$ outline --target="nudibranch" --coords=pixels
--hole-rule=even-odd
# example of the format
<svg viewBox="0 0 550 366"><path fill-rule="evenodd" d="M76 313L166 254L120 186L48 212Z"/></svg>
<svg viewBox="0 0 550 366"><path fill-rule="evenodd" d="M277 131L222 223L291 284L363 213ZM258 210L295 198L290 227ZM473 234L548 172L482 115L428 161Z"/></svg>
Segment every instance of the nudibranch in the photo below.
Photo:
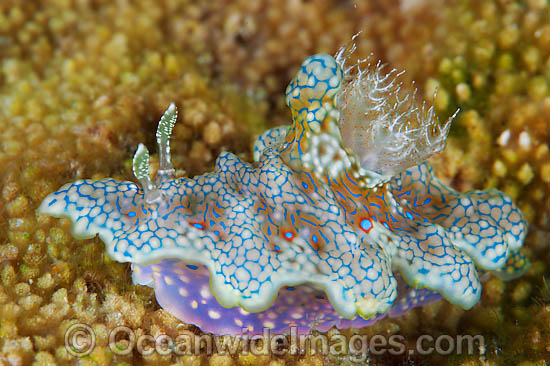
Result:
<svg viewBox="0 0 550 366"><path fill-rule="evenodd" d="M254 142L254 163L246 163L228 151L218 157L214 171L194 178L176 178L170 158L169 139L178 113L172 103L159 122L157 134L159 168L155 180L150 176L148 149L140 143L132 163L139 184L111 179L75 181L44 198L38 212L71 219L75 238L87 238L99 235L113 260L132 263L134 283L153 286L159 305L183 321L215 334L238 334L270 328L273 332L284 332L294 325L303 334L314 328L323 332L332 327L363 327L388 314L392 317L442 297L468 310L480 299L480 275L493 274L511 279L522 274L530 263L520 252L526 232L526 220L510 198L497 190L458 192L442 183L424 159L443 148L450 121L440 126L431 109L416 106L412 99L403 98L394 74L383 74L379 65L366 70L346 66L342 55L317 54L306 59L286 90L286 100L292 114L292 125L267 130Z"/></svg>

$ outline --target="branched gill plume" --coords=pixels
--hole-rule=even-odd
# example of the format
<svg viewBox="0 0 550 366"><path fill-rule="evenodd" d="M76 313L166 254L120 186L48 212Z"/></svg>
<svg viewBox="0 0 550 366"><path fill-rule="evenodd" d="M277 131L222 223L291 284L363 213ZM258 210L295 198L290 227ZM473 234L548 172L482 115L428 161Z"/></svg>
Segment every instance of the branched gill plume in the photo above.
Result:
<svg viewBox="0 0 550 366"><path fill-rule="evenodd" d="M369 57L349 67L346 62L355 49L355 44L350 48L344 47L336 54L335 59L344 71L344 83L341 91L337 97L337 102L340 112L339 126L344 145L357 153L362 168L384 175L393 176L424 161L431 155L442 150L453 119L456 113L443 124L440 124L432 106L427 108L426 102L419 103L415 100L416 89L411 93L403 88L403 82L399 80L403 73L393 69L388 73L384 73L384 66L379 62L372 64Z"/></svg>

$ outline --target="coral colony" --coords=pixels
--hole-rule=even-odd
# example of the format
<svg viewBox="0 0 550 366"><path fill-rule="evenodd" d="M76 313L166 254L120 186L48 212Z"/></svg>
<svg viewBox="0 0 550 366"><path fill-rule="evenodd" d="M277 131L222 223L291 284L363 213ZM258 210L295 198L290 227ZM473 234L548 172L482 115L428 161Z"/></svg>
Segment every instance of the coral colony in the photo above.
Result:
<svg viewBox="0 0 550 366"><path fill-rule="evenodd" d="M239 334L243 331L258 332L265 327L281 333L295 325L301 334L314 328L323 332L334 326L340 328L365 326L384 316L398 316L414 307L443 298L466 309L477 303L481 293L480 275L494 274L507 279L522 275L529 264L519 251L526 233L526 220L510 198L497 190L458 192L438 181L425 159L443 148L451 122L440 125L431 110L415 104L413 96L403 96L395 73L383 74L379 65L346 67L342 51L336 58L322 53L307 58L286 90L286 101L292 112L293 125L269 129L258 138L254 146L254 164L245 163L232 153L222 153L217 159L215 171L193 178L175 178L170 158L169 140L178 113L172 103L160 120L157 136L160 165L155 181L150 176L148 150L140 143L133 161L134 174L141 185L109 179L76 181L47 196L38 210L42 213L71 219L75 238L88 238L99 234L113 260L132 263L135 283L153 286L160 306L183 321L215 334Z"/></svg>

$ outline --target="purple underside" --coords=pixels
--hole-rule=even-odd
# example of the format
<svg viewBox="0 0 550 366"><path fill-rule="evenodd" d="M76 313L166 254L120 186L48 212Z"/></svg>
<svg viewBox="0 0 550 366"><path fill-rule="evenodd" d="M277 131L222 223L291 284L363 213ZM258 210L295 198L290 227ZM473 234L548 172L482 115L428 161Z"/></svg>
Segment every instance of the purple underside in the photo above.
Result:
<svg viewBox="0 0 550 366"><path fill-rule="evenodd" d="M318 290L306 285L282 288L275 301L270 308L262 312L250 313L239 307L226 308L221 305L211 293L209 286L209 274L205 267L197 265L187 265L181 261L171 260L163 260L158 263L147 266L134 266L134 282L143 285L152 285L155 289L156 298L161 307L184 322L198 326L203 332L219 335L262 334L265 328L270 328L271 334L291 333L291 327L295 327L298 334L309 334L313 329L324 333L333 327L340 329L365 327L385 317L385 313L369 319L364 319L358 316L353 319L343 318L335 312L323 291ZM393 306L387 315L394 317L400 316L409 310L441 299L441 295L426 289L413 289L401 282L399 294Z"/></svg>

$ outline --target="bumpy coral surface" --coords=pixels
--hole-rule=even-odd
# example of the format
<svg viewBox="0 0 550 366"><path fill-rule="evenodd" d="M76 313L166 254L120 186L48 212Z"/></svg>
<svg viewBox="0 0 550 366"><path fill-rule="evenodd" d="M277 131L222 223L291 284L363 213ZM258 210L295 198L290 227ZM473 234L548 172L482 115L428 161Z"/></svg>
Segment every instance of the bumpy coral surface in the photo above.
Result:
<svg viewBox="0 0 550 366"><path fill-rule="evenodd" d="M413 288L397 302L398 313L433 299L435 293L414 290L428 288L465 308L470 308L480 299L481 287L476 265L486 271L501 271L510 277L524 272L529 263L518 253L526 234L523 216L506 195L494 190L459 193L441 183L426 164L407 169L392 177L384 177L359 164L357 156L342 145L339 130L340 110L363 107L349 102L337 108L336 100L342 91L344 74L340 65L330 55L320 54L307 58L287 89L287 103L292 110L293 122L286 132L279 128L267 132L258 139L255 150L259 159L254 166L246 163L230 153L224 153L218 158L215 171L192 179L173 179L168 140L176 119L175 105L171 105L160 122L157 137L161 159L156 185L151 181L148 170L148 151L140 144L134 159L134 171L142 186L110 179L77 181L48 196L39 207L39 212L71 219L75 237L84 238L99 234L113 259L137 264L137 282L149 283L140 266L166 258L180 259L188 265L165 261L144 270L152 274L160 303L187 322L191 321L206 331L217 333L237 333L244 328L254 332L264 327L280 332L295 324L305 333L310 331L312 321L316 321L318 329L327 330L333 326L366 325L364 320L389 311L397 296L398 281L393 273L392 264ZM340 322L340 317L352 318L358 316L358 322ZM420 120L421 129L436 122ZM271 306L282 287L281 299ZM420 144L424 144L426 136L422 134ZM364 123L386 123L368 120ZM206 273L210 274L210 290Z"/></svg>

